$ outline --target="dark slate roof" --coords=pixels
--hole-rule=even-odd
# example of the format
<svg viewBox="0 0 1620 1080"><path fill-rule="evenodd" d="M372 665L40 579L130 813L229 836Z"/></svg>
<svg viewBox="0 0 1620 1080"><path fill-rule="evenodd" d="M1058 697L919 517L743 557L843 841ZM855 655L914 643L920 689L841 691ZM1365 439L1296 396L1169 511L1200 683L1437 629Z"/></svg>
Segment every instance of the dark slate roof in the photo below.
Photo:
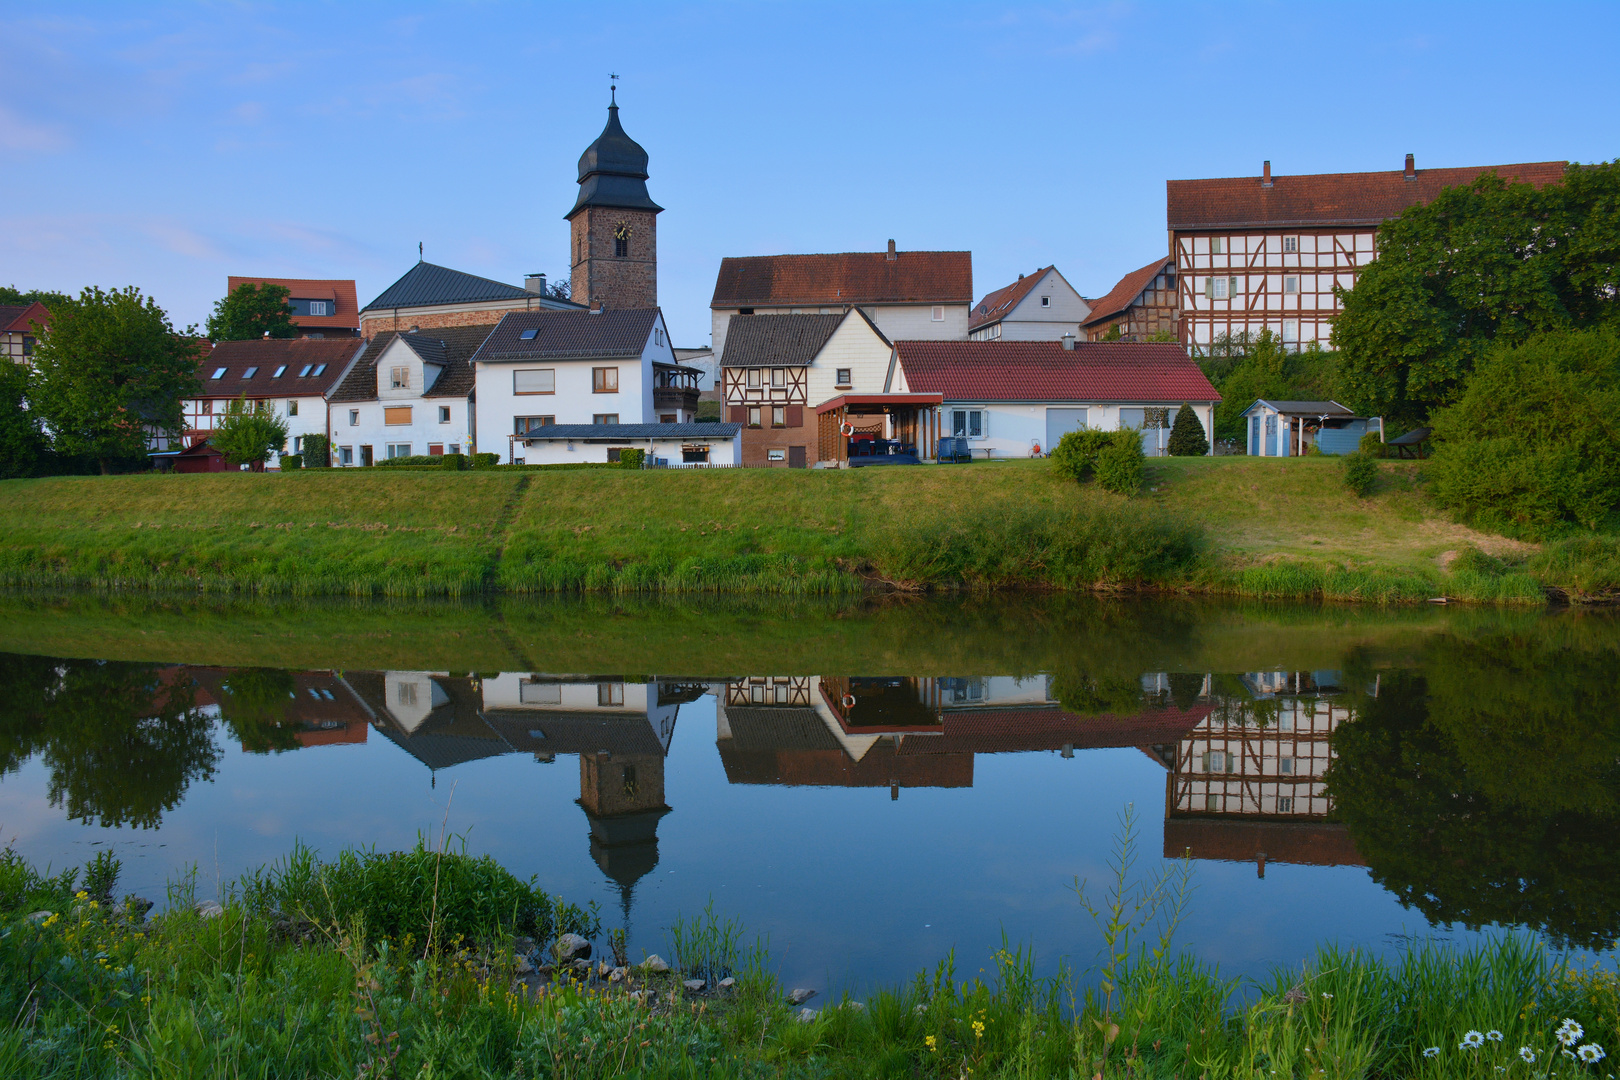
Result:
<svg viewBox="0 0 1620 1080"><path fill-rule="evenodd" d="M421 348L433 349L443 358L432 362L443 364L435 383L422 394L423 398L465 398L473 390L474 378L469 358L490 334L492 325L463 327L444 327L422 332L402 334L396 331L384 331L373 338L340 386L328 396L330 402L354 402L375 400L377 396L376 362L396 337L422 338L439 343L437 347L410 342L412 349L427 359Z"/></svg>
<svg viewBox="0 0 1620 1080"><path fill-rule="evenodd" d="M1280 413L1307 415L1354 416L1353 410L1335 401L1310 401L1306 400L1290 401L1276 401L1258 398L1254 404L1266 404Z"/></svg>
<svg viewBox="0 0 1620 1080"><path fill-rule="evenodd" d="M446 362L446 342L430 334L410 333L402 334L402 340L424 362L443 366Z"/></svg>
<svg viewBox="0 0 1620 1080"><path fill-rule="evenodd" d="M531 428L524 438L535 441L542 440L556 441L564 439L606 441L643 440L651 438L679 438L684 439L735 438L741 430L742 424L725 422L703 422L699 423L654 423L597 425L585 424L550 425L538 428Z"/></svg>
<svg viewBox="0 0 1620 1080"><path fill-rule="evenodd" d="M648 156L645 150L625 133L618 120L618 106L610 103L608 121L601 134L583 153L578 164L579 194L575 205L566 217L571 218L587 206L602 206L659 212L663 209L651 200L646 188Z"/></svg>
<svg viewBox="0 0 1620 1080"><path fill-rule="evenodd" d="M657 308L609 310L594 313L583 310L510 312L504 316L472 359L474 363L486 361L579 359L609 357L639 357L647 344L660 313ZM530 329L538 332L526 341L521 335Z"/></svg>
<svg viewBox="0 0 1620 1080"><path fill-rule="evenodd" d="M613 714L537 709L508 708L489 710L485 715L488 722L512 745L526 751L591 755L601 751L619 754L665 755L664 748L645 714Z"/></svg>
<svg viewBox="0 0 1620 1080"><path fill-rule="evenodd" d="M356 338L320 338L258 339L219 342L199 355L197 371L200 398L270 397L328 395L338 384L348 365L363 345ZM312 368L309 376L299 376L306 366ZM212 377L222 367L224 371L218 380ZM255 371L251 378L243 378L250 369ZM323 365L324 369L317 376L312 372ZM284 368L279 378L273 373Z"/></svg>
<svg viewBox="0 0 1620 1080"><path fill-rule="evenodd" d="M362 311L500 300L529 298L539 301L544 299L521 288L424 262L418 262L405 274L365 307Z"/></svg>
<svg viewBox="0 0 1620 1080"><path fill-rule="evenodd" d="M1047 273L1055 269L1055 263L1026 276L1021 275L1017 281L988 294L971 312L969 330L973 330L998 321L1018 305Z"/></svg>
<svg viewBox="0 0 1620 1080"><path fill-rule="evenodd" d="M1413 170L1409 180L1404 170L1339 174L1275 175L1268 187L1262 177L1251 177L1167 181L1167 225L1172 230L1330 225L1377 225L1413 206L1429 203L1445 188L1470 184L1487 172L1494 172L1505 181L1529 183L1539 187L1563 181L1567 163L1556 161L1477 167Z"/></svg>
<svg viewBox="0 0 1620 1080"><path fill-rule="evenodd" d="M749 706L726 706L725 711L734 749L745 751L802 750L840 750L841 746L814 709L807 707Z"/></svg>
<svg viewBox="0 0 1620 1080"><path fill-rule="evenodd" d="M763 315L733 316L728 326L721 366L808 365L812 362L845 318L843 314L769 314Z"/></svg>

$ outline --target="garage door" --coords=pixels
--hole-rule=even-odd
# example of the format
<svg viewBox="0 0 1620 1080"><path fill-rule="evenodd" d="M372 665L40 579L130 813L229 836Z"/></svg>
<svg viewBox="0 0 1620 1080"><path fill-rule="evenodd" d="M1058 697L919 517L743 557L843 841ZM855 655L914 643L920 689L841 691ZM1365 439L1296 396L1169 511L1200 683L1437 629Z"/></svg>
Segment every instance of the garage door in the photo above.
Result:
<svg viewBox="0 0 1620 1080"><path fill-rule="evenodd" d="M1086 430L1088 410L1084 408L1048 408L1046 414L1046 440L1044 447L1048 452L1057 446L1063 435L1072 431Z"/></svg>

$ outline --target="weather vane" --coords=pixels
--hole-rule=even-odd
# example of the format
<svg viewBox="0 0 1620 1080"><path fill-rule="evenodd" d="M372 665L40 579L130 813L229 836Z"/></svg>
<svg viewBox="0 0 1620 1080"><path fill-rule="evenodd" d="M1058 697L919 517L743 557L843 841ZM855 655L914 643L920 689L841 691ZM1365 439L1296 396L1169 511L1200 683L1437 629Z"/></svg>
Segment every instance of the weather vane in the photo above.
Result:
<svg viewBox="0 0 1620 1080"><path fill-rule="evenodd" d="M616 104L616 81L621 77L614 73L610 73L610 95Z"/></svg>

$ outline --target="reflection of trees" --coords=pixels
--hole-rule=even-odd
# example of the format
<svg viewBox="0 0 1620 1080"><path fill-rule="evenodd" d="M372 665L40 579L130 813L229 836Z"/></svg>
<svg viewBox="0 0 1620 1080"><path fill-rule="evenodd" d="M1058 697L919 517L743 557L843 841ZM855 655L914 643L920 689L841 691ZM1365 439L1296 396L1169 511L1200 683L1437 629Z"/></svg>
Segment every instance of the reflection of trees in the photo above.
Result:
<svg viewBox="0 0 1620 1080"><path fill-rule="evenodd" d="M1443 637L1426 650L1423 673L1383 673L1378 697L1363 702L1358 719L1339 728L1334 743L1337 759L1328 774L1329 792L1378 882L1435 922L1523 924L1543 929L1556 941L1603 949L1620 936L1620 866L1615 857L1620 779L1620 724L1615 713L1620 674L1612 654L1559 648L1515 637L1466 641Z"/></svg>
<svg viewBox="0 0 1620 1080"><path fill-rule="evenodd" d="M0 768L14 768L31 753L40 752L50 773L49 796L53 805L65 807L69 816L110 826L157 827L163 812L176 806L193 780L210 778L218 758L210 719L196 711L194 689L189 681L164 682L160 666L148 664L5 656L0 659Z"/></svg>
<svg viewBox="0 0 1620 1080"><path fill-rule="evenodd" d="M292 673L283 669L265 668L245 668L231 672L222 688L221 715L246 751L254 753L280 752L301 747L296 736L301 727L294 723L285 723L288 702L296 687Z"/></svg>

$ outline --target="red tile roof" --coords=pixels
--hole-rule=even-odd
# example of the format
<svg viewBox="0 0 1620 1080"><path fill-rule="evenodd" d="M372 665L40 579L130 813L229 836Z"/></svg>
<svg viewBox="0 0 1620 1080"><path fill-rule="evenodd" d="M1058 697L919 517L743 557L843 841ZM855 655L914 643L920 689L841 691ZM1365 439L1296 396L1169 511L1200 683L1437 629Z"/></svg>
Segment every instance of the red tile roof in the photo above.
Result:
<svg viewBox="0 0 1620 1080"><path fill-rule="evenodd" d="M1091 304L1092 313L1084 325L1090 326L1126 311L1160 272L1174 265L1173 259L1161 258L1123 277L1108 293Z"/></svg>
<svg viewBox="0 0 1620 1080"><path fill-rule="evenodd" d="M892 261L885 252L731 257L722 260L711 305L718 308L784 305L826 305L903 302L969 304L973 301L971 253L964 251L898 251Z"/></svg>
<svg viewBox="0 0 1620 1080"><path fill-rule="evenodd" d="M221 342L201 353L198 363L199 398L233 398L244 395L249 398L287 397L324 395L333 389L353 358L364 348L366 343L356 338L289 338ZM308 376L299 375L307 366L312 370ZM243 378L249 369L256 369L251 378ZM222 367L224 371L218 380L212 377ZM278 379L273 373L284 367L282 375ZM313 371L323 365L324 369L316 376Z"/></svg>
<svg viewBox="0 0 1620 1080"><path fill-rule="evenodd" d="M1005 402L1213 402L1221 399L1201 370L1179 345L1167 343L1079 342L1069 351L1056 341L901 341L894 345L911 392L941 393L946 401Z"/></svg>
<svg viewBox="0 0 1620 1080"><path fill-rule="evenodd" d="M0 305L0 332L31 333L30 323L37 322L43 327L48 326L50 317L49 312L42 304L36 301L26 305Z"/></svg>
<svg viewBox="0 0 1620 1080"><path fill-rule="evenodd" d="M241 284L271 284L287 287L293 299L326 299L334 302L333 314L328 316L294 316L292 320L299 327L314 328L331 327L335 328L358 329L360 324L356 282L349 279L290 279L255 277L228 276L228 292L233 291Z"/></svg>
<svg viewBox="0 0 1620 1080"><path fill-rule="evenodd" d="M1469 184L1486 172L1495 172L1506 181L1531 183L1538 187L1562 181L1567 163L1557 161L1480 167L1417 170L1410 181L1402 171L1285 176L1274 175L1272 187L1265 187L1258 176L1232 178L1167 181L1167 224L1171 230L1325 225L1376 225L1412 206L1429 202L1447 187Z"/></svg>
<svg viewBox="0 0 1620 1080"><path fill-rule="evenodd" d="M970 331L999 320L1012 310L1030 292L1046 273L1055 269L1055 265L1040 269L1027 276L1021 275L1017 281L988 294L970 313Z"/></svg>

